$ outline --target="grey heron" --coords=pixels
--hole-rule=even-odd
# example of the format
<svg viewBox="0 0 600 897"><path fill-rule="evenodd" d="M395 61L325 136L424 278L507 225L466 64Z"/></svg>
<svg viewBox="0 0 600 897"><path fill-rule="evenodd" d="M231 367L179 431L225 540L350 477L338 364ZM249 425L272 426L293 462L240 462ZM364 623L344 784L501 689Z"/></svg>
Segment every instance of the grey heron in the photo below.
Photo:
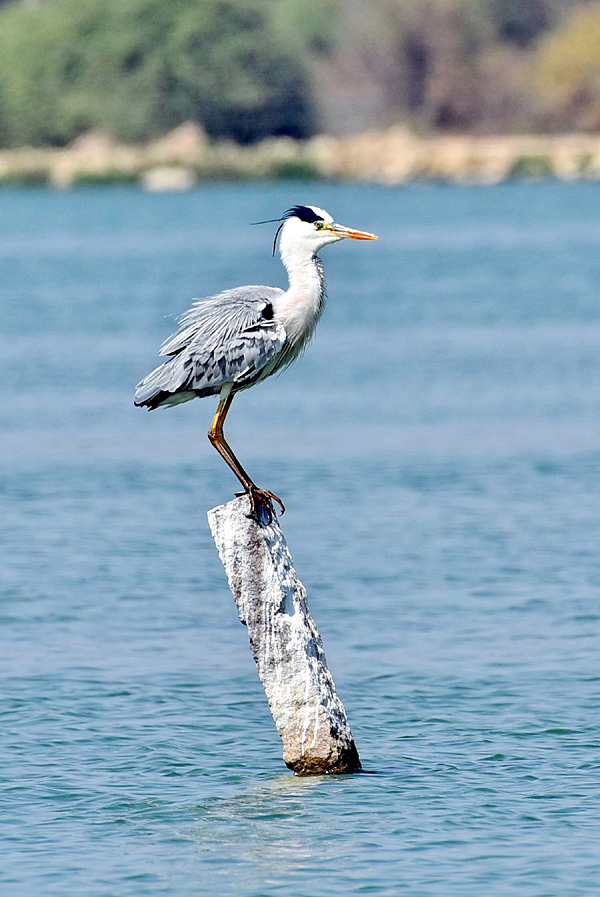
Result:
<svg viewBox="0 0 600 897"><path fill-rule="evenodd" d="M239 462L224 436L224 422L236 393L252 386L289 366L301 353L311 338L323 310L326 294L323 265L317 254L326 245L345 239L376 240L376 235L337 224L327 212L318 207L298 205L290 209L279 219L273 250L274 254L278 238L281 259L289 277L289 287L285 291L276 287L252 285L233 288L201 300L194 300L191 308L179 319L180 329L162 345L159 355L169 357L140 382L136 388L135 405L154 409L178 404L199 397L219 395L219 404L208 434L209 440L236 475L244 489L237 495L248 494L250 501L251 515L260 521L260 509L264 508L268 522L272 519L272 501L276 501L284 513L285 509L280 498L268 490L258 488Z"/></svg>

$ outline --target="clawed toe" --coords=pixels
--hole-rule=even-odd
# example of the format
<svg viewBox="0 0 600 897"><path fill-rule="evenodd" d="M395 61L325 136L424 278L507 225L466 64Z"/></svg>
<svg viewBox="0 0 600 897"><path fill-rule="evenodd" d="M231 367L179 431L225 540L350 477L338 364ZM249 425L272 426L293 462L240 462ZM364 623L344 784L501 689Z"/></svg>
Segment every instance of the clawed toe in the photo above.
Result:
<svg viewBox="0 0 600 897"><path fill-rule="evenodd" d="M275 501L280 505L282 515L285 511L285 507L281 499L275 494L268 490L261 489L252 485L247 491L235 493L239 496L247 495L250 501L251 508L250 512L247 516L254 519L260 523L270 524L273 520L274 512L272 502Z"/></svg>

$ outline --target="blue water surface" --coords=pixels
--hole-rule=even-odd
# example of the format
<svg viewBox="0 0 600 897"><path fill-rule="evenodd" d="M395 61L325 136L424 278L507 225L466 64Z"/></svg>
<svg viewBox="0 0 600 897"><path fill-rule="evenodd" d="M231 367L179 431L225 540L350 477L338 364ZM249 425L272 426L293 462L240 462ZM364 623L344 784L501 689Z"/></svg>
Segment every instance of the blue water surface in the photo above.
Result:
<svg viewBox="0 0 600 897"><path fill-rule="evenodd" d="M131 188L56 192L28 190L0 193L1 470L1 797L0 892L8 897L155 897L326 897L361 895L428 897L585 897L598 893L600 878L600 184L507 185L490 189L431 187L403 189L297 183L204 187L182 195L148 195ZM289 508L282 522L363 760L365 775L298 779L289 773L204 514L232 496L237 481L205 440L216 402L206 400L151 414L132 408L133 386L156 362L156 351L192 298L242 283L285 284L283 268L270 255L273 226L248 227L249 222L276 217L295 202L323 205L342 223L380 233L379 243L346 242L323 251L331 296L314 345L292 370L235 399L227 436L257 481L280 494Z"/></svg>

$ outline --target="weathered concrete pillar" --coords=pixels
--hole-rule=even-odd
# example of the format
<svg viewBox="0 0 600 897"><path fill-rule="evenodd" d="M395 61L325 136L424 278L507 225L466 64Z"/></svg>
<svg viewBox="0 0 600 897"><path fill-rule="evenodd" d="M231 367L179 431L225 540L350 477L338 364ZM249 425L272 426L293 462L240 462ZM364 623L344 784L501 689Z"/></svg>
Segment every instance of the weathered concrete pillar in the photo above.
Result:
<svg viewBox="0 0 600 897"><path fill-rule="evenodd" d="M260 524L248 517L249 503L243 496L208 512L209 525L233 593L241 622L247 626L251 649L284 748L283 759L289 768L302 775L360 771L360 762L346 714L327 666L321 637L309 612L305 588L297 577L285 539L276 518L269 524Z"/></svg>

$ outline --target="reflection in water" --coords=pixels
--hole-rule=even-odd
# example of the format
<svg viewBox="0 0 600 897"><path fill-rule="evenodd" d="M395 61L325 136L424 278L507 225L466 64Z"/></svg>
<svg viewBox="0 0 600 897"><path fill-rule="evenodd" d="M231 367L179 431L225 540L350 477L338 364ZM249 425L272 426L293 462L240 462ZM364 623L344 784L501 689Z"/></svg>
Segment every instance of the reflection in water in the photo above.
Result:
<svg viewBox="0 0 600 897"><path fill-rule="evenodd" d="M207 801L203 806L201 820L185 833L203 851L207 851L217 859L225 860L229 867L223 871L240 878L248 885L254 885L258 890L267 881L280 884L296 880L299 873L309 870L314 872L318 867L335 862L340 852L340 845L335 835L335 826L324 825L319 812L332 789L344 789L345 781L340 777L298 777L290 775L282 775L260 785L249 785L245 791L234 796Z"/></svg>

